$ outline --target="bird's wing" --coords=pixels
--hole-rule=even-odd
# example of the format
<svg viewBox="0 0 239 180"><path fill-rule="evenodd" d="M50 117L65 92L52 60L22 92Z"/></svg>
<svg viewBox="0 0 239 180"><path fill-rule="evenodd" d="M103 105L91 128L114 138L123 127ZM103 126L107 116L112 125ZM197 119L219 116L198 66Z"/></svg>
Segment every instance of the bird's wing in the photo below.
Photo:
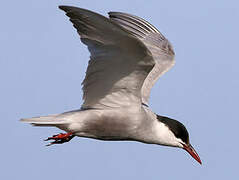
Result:
<svg viewBox="0 0 239 180"><path fill-rule="evenodd" d="M148 104L149 97L150 95L150 91L153 86L160 76L161 76L171 68L174 64L174 52L172 47L169 41L152 25L146 21L141 18L131 15L125 13L117 12L109 12L109 16L111 20L126 29L132 35L140 40L147 48L151 53L155 62L155 66L148 75L143 84L141 91L142 102L145 104Z"/></svg>
<svg viewBox="0 0 239 180"><path fill-rule="evenodd" d="M85 78L83 82L83 96L84 102L81 108L92 108L113 107L137 105L141 105L142 102L141 97L141 89L145 79L155 64L151 53L141 41L129 34L129 32L109 19L91 11L79 8L66 6L59 6L60 9L64 10L80 36L83 43L87 45L91 54Z"/></svg>

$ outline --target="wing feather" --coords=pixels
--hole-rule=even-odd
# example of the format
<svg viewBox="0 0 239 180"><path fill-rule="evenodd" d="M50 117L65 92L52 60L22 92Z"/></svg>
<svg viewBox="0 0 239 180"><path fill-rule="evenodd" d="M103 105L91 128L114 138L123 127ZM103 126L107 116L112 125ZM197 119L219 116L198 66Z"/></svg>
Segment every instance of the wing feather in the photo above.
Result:
<svg viewBox="0 0 239 180"><path fill-rule="evenodd" d="M168 40L152 25L146 21L141 18L131 15L125 13L117 12L109 12L109 16L111 20L126 29L132 36L137 37L140 41L144 43L144 44L151 53L155 62L155 66L150 72L145 80L141 90L141 96L143 104L148 104L149 97L150 95L150 91L153 86L160 76L161 76L171 68L174 64L174 52L172 46Z"/></svg>
<svg viewBox="0 0 239 180"><path fill-rule="evenodd" d="M139 39L133 36L121 26L113 22L109 19L103 16L85 9L67 6L60 6L59 8L65 11L70 20L80 36L83 43L87 45L91 55L83 84L84 99L83 108L101 108L102 106L106 107L110 106L111 107L128 106L134 104L141 105L141 89L145 79L155 64L151 53Z"/></svg>

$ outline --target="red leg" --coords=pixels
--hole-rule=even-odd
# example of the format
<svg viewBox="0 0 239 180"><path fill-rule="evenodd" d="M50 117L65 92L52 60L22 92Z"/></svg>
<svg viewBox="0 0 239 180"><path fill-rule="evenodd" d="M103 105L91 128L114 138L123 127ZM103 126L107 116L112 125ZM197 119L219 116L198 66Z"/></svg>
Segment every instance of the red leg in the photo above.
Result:
<svg viewBox="0 0 239 180"><path fill-rule="evenodd" d="M53 137L48 137L45 141L51 140L55 140L54 141L46 145L47 146L49 146L55 144L61 144L67 142L69 142L75 135L72 133L61 133L59 134L51 136Z"/></svg>

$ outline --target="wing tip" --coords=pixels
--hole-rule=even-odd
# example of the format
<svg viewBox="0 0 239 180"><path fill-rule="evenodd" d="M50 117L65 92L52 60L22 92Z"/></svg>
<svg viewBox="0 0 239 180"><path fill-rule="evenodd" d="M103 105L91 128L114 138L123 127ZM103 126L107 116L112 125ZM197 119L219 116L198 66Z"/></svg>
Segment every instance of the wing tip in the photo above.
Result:
<svg viewBox="0 0 239 180"><path fill-rule="evenodd" d="M115 15L114 14L118 12L110 11L108 13L109 16Z"/></svg>
<svg viewBox="0 0 239 180"><path fill-rule="evenodd" d="M82 9L77 7L64 5L59 5L58 7L59 9L64 11L67 12L71 11L75 9L75 10L78 9Z"/></svg>
<svg viewBox="0 0 239 180"><path fill-rule="evenodd" d="M60 5L57 7L61 10L65 11L69 8L66 8L69 6Z"/></svg>

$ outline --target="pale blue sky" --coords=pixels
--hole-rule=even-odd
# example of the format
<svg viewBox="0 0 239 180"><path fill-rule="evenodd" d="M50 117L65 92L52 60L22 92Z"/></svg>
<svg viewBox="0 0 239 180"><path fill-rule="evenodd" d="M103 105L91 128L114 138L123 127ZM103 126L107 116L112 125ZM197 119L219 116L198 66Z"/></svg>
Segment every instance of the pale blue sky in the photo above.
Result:
<svg viewBox="0 0 239 180"><path fill-rule="evenodd" d="M1 24L0 29L0 80L1 84L0 105L1 122L0 179L28 179L41 180L45 179L70 180L80 179L89 180L97 179L110 180L135 179L139 180L180 179L219 179L238 179L238 132L239 68L238 50L239 34L239 2L235 0L213 0L209 1L173 0L164 1L122 0L118 1L106 0L97 1L87 0L62 0L20 1L6 0L1 2L0 13ZM120 11L130 13L144 18L157 27L173 44L176 55L176 65L157 82L152 91L150 106L156 113L174 118L184 123L190 134L191 142L200 155L203 162L202 167L184 151L180 149L145 144L134 142L106 142L81 138L74 138L71 142L46 148L43 140L47 137L63 131L53 128L37 128L17 121L21 118L57 113L79 108L82 102L81 82L84 76L89 54L86 47L82 44L75 30L62 11L57 8L58 5L73 5L92 10L107 16L107 11Z"/></svg>

